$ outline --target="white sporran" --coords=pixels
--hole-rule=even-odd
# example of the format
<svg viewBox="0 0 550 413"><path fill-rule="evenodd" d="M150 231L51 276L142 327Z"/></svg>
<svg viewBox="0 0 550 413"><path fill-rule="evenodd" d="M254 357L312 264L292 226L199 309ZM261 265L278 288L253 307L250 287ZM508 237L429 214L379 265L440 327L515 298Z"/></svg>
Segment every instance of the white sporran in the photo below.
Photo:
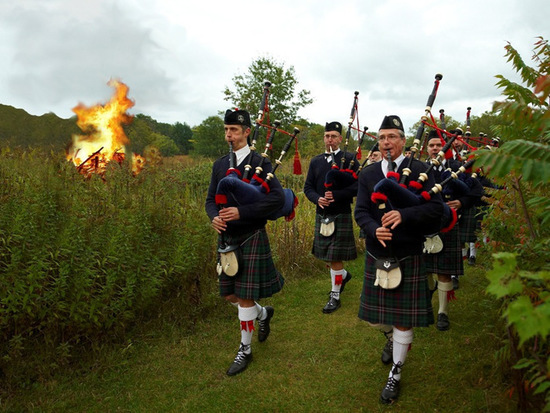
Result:
<svg viewBox="0 0 550 413"><path fill-rule="evenodd" d="M402 277L402 273L399 265L399 261L394 258L384 258L375 260L376 274L376 279L374 285L380 287L384 289L392 289L396 288L400 285Z"/></svg>
<svg viewBox="0 0 550 413"><path fill-rule="evenodd" d="M436 254L442 251L443 247L443 242L439 235L438 234L430 236L426 236L424 243L424 247L423 252L429 254Z"/></svg>
<svg viewBox="0 0 550 413"><path fill-rule="evenodd" d="M334 233L335 229L335 222L336 216L328 216L321 219L320 232L320 234L326 237L330 236Z"/></svg>
<svg viewBox="0 0 550 413"><path fill-rule="evenodd" d="M217 270L219 276L224 273L228 276L234 276L239 272L240 250L239 245L229 245L224 248L218 248L219 260L217 266Z"/></svg>

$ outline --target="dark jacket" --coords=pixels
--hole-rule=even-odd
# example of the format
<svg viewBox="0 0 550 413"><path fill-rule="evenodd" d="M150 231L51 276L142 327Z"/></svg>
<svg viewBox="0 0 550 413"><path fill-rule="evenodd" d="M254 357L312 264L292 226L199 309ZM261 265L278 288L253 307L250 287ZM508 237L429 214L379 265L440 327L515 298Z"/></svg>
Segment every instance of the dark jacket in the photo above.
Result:
<svg viewBox="0 0 550 413"><path fill-rule="evenodd" d="M230 201L227 206L234 206L238 208L240 216L240 220L228 222L226 233L230 235L240 235L251 232L264 227L267 222L267 217L272 213L281 209L284 204L284 192L278 180L275 176L269 183L270 189L269 193L258 198L261 200L251 203L237 199L238 200L231 199L234 197L228 197ZM211 220L218 215L219 208L216 204L215 200L218 184L226 175L229 165L229 154L215 161L212 168L212 173L207 195L205 206L206 213ZM267 173L272 171L272 167L271 162L265 158L262 168L261 178L265 179ZM262 156L252 151L252 159L250 163L252 167L251 176L255 168L261 162ZM247 158L236 168L243 174ZM242 183L249 186L250 184L250 191L256 191L251 184Z"/></svg>
<svg viewBox="0 0 550 413"><path fill-rule="evenodd" d="M343 185L334 184L330 189L333 193L334 201L328 207L322 208L318 205L318 199L324 196L326 190L325 185L325 181L328 172L332 170L332 165L326 159L325 154L321 154L316 156L311 160L304 186L304 192L306 196L312 203L316 205L316 211L318 214L337 215L343 213L351 213L351 204L357 193L357 181L354 179L349 179L350 175L348 172L339 171L335 174L347 174L341 177L347 182ZM344 169L348 168L351 160L355 155L346 152L345 157ZM340 166L342 157L345 153L340 150L335 157L336 166ZM352 168L355 172L359 166L356 162ZM348 180L353 183L348 185Z"/></svg>
<svg viewBox="0 0 550 413"><path fill-rule="evenodd" d="M419 201L419 204L396 209L401 213L402 221L392 232L391 250L383 247L376 237L376 229L381 226L381 219L385 211L379 209L377 205L371 200L371 196L377 183L385 178L381 168L382 163L378 162L368 166L359 173L358 188L355 211L355 219L357 223L364 232L366 237L366 248L368 252L376 257L385 257L392 255L400 258L412 255L422 255L424 236L433 233L433 227L438 225L442 221L444 206L441 198L438 193L432 197L430 201ZM425 164L414 159L410 167L411 171L409 179L416 180L421 172L425 172L427 168ZM433 187L434 183L433 177L429 175L424 187L429 189ZM401 173L405 162L402 162L397 172Z"/></svg>

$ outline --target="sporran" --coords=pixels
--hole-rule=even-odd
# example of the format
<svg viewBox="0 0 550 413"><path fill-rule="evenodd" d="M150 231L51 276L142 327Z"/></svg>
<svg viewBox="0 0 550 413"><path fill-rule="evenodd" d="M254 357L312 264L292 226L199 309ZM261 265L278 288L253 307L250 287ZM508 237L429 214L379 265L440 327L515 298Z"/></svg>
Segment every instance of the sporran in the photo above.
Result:
<svg viewBox="0 0 550 413"><path fill-rule="evenodd" d="M320 230L320 234L326 237L330 236L334 233L335 229L335 224L336 216L327 216L323 218L321 218Z"/></svg>
<svg viewBox="0 0 550 413"><path fill-rule="evenodd" d="M381 258L375 260L376 275L376 279L374 285L384 289L395 289L400 285L402 277L402 272L398 260L394 258Z"/></svg>
<svg viewBox="0 0 550 413"><path fill-rule="evenodd" d="M443 242L441 238L438 234L434 234L436 235L427 236L425 237L424 246L423 252L429 254L436 254L442 251L443 247Z"/></svg>
<svg viewBox="0 0 550 413"><path fill-rule="evenodd" d="M218 248L219 258L217 265L217 272L219 276L224 273L228 276L234 276L238 273L239 269L239 264L241 260L240 247L237 243L237 245L228 245L222 248L223 247Z"/></svg>

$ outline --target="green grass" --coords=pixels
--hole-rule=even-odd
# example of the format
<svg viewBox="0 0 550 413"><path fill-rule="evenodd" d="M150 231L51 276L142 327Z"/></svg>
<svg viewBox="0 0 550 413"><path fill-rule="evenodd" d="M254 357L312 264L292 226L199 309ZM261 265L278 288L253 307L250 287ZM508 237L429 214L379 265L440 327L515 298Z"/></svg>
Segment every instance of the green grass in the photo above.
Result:
<svg viewBox="0 0 550 413"><path fill-rule="evenodd" d="M70 370L5 397L0 404L3 411L156 412L220 412L224 411L291 412L376 412L381 411L416 412L515 412L515 402L505 397L506 386L495 364L494 355L499 345L497 303L482 292L486 283L481 265L467 268L455 301L450 304L451 330L440 333L435 327L415 329L415 338L403 371L401 396L398 403L390 407L382 406L378 400L389 370L380 361L380 352L384 345L384 336L357 318L358 302L362 284L363 257L347 265L353 275L342 296L342 309L327 316L321 312L331 285L328 270L322 268L318 274L286 274L287 282L282 292L261 303L275 306L271 335L265 343L258 343L255 335L252 345L254 360L245 372L233 378L225 375L238 347L240 337L235 308L220 300L214 314L194 325L192 331L184 331L176 325L148 326L139 336L124 346L105 350L99 359L86 362L87 369ZM437 309L437 296L433 306Z"/></svg>

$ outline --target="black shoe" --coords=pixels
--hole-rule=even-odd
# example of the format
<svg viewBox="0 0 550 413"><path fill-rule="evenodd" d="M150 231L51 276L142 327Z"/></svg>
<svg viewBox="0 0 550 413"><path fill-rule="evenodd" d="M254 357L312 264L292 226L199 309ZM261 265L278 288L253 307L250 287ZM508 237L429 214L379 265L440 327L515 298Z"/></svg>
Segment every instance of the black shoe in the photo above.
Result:
<svg viewBox="0 0 550 413"><path fill-rule="evenodd" d="M381 393L380 401L385 404L390 404L394 402L398 399L399 395L400 387L400 381L393 378L394 377L389 377L385 386Z"/></svg>
<svg viewBox="0 0 550 413"><path fill-rule="evenodd" d="M388 339L383 350L381 355L381 359L382 363L387 365L388 364L392 362L393 362L393 341L390 339Z"/></svg>
<svg viewBox="0 0 550 413"><path fill-rule="evenodd" d="M449 330L450 324L447 314L441 313L438 314L437 322L436 326L438 330L443 331Z"/></svg>
<svg viewBox="0 0 550 413"><path fill-rule="evenodd" d="M250 346L245 346L241 343L239 350L231 366L227 371L227 376L233 376L240 373L246 369L248 365L252 360L252 353L247 354L243 351Z"/></svg>
<svg viewBox="0 0 550 413"><path fill-rule="evenodd" d="M258 320L259 331L258 332L258 338L259 342L264 342L268 337L270 333L270 321L274 314L274 308L270 306L266 306L265 308L267 313L267 316L265 320Z"/></svg>
<svg viewBox="0 0 550 413"><path fill-rule="evenodd" d="M468 264L472 266L475 265L476 261L476 257L474 256L470 256L468 260Z"/></svg>
<svg viewBox="0 0 550 413"><path fill-rule="evenodd" d="M347 282L351 280L352 276L348 271L346 277L346 278L343 279L342 282L340 289L340 293L342 293L344 290L345 286L347 283Z"/></svg>
<svg viewBox="0 0 550 413"><path fill-rule="evenodd" d="M454 290L458 290L459 288L459 278L457 276L453 276L452 278L453 288Z"/></svg>
<svg viewBox="0 0 550 413"><path fill-rule="evenodd" d="M334 297L333 293L331 291L329 300L322 310L325 314L331 313L335 311L340 308L341 304L340 300L335 298Z"/></svg>

